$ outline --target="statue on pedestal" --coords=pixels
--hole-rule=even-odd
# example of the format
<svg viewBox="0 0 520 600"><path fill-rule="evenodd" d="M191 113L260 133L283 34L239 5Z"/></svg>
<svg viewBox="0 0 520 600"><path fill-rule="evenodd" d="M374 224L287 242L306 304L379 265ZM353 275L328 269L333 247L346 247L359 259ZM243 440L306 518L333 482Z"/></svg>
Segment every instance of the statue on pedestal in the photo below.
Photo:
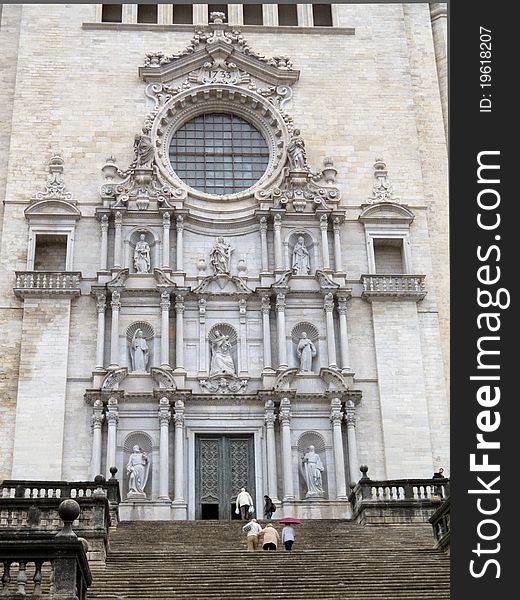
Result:
<svg viewBox="0 0 520 600"><path fill-rule="evenodd" d="M126 469L129 479L128 492L127 497L134 497L146 498L146 495L144 491L148 478L150 464L147 454L141 449L139 445L133 445L133 451L129 458Z"/></svg>
<svg viewBox="0 0 520 600"><path fill-rule="evenodd" d="M214 339L210 340L212 355L210 369L210 375L225 374L236 375L234 362L231 353L232 344L230 343L228 335L221 334L221 332L217 330L214 335Z"/></svg>
<svg viewBox="0 0 520 600"><path fill-rule="evenodd" d="M150 351L148 345L141 329L137 329L132 338L130 346L130 351L132 362L132 370L135 372L147 372L150 355Z"/></svg>
<svg viewBox="0 0 520 600"><path fill-rule="evenodd" d="M310 256L309 252L306 247L304 237L300 235L296 244L294 247L292 255L292 270L295 275L308 275L310 272Z"/></svg>
<svg viewBox="0 0 520 600"><path fill-rule="evenodd" d="M287 148L290 168L292 170L308 170L306 158L305 142L300 135L300 129L294 129L293 134Z"/></svg>
<svg viewBox="0 0 520 600"><path fill-rule="evenodd" d="M134 252L134 266L137 273L150 273L150 248L149 244L145 241L145 234L140 234L140 240L136 244Z"/></svg>
<svg viewBox="0 0 520 600"><path fill-rule="evenodd" d="M216 275L223 274L230 274L230 264L231 254L234 250L230 244L226 243L223 237L217 237L215 245L210 252L210 261L214 269Z"/></svg>
<svg viewBox="0 0 520 600"><path fill-rule="evenodd" d="M297 355L300 360L299 372L308 372L312 371L312 359L316 356L317 352L316 348L313 342L307 336L307 332L302 332L300 340L297 347Z"/></svg>
<svg viewBox="0 0 520 600"><path fill-rule="evenodd" d="M323 489L322 477L322 473L324 470L324 466L319 455L315 451L315 447L311 445L308 448L302 459L303 467L303 472L308 491L306 494L306 498L313 497L322 497L325 493Z"/></svg>
<svg viewBox="0 0 520 600"><path fill-rule="evenodd" d="M154 156L154 148L151 139L148 135L142 134L136 134L134 140L134 150L136 163L138 167L150 167Z"/></svg>

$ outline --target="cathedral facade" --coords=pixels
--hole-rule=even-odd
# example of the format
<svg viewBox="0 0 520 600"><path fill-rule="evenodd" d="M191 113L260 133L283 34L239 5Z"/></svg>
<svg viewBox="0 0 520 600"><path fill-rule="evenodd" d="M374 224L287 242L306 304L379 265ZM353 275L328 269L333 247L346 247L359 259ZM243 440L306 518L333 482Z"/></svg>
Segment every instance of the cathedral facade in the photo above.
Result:
<svg viewBox="0 0 520 600"><path fill-rule="evenodd" d="M279 506L277 516L348 518L350 483L359 480L359 465L368 464L371 479L422 478L449 464L447 179L444 4L382 5L294 5L295 23L276 5L258 5L258 14L240 5L190 5L191 22L175 23L176 5L155 5L155 21L140 19L139 5L124 5L116 17L105 5L5 5L2 12L3 82L0 182L2 201L0 311L3 370L0 380L0 478L32 480L88 480L99 474L121 480L123 519L235 519L237 495L245 487L259 512L266 494Z"/></svg>

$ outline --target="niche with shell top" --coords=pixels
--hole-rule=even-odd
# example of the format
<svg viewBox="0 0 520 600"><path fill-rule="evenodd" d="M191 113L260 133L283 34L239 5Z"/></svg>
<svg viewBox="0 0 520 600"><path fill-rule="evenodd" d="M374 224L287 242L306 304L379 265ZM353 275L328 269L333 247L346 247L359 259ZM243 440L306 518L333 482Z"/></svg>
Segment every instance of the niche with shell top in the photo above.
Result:
<svg viewBox="0 0 520 600"><path fill-rule="evenodd" d="M211 327L208 333L208 338L210 354L210 375L215 375L219 374L216 369L212 369L214 356L212 348L214 343L217 339L219 334L228 338L227 340L231 346L230 350L230 354L232 358L234 367L234 376L237 372L237 345L238 337L237 332L233 326L227 323L217 323Z"/></svg>
<svg viewBox="0 0 520 600"><path fill-rule="evenodd" d="M294 230L289 236L287 240L288 252L288 268L292 271L293 275L310 275L314 272L316 263L316 255L315 257L316 246L310 233L303 230ZM303 241L303 248L299 248L295 255L295 248Z"/></svg>
<svg viewBox="0 0 520 600"><path fill-rule="evenodd" d="M129 255L127 260L130 273L139 274L147 274L152 273L156 263L156 253L157 249L155 235L147 229L140 228L133 231L130 235L127 242ZM148 252L140 252L136 253L136 247L141 242L145 242L148 246Z"/></svg>
<svg viewBox="0 0 520 600"><path fill-rule="evenodd" d="M307 333L307 338L313 343L316 349L316 354L311 360L311 367L308 372L313 372L314 364L318 354L318 346L319 332L316 326L309 322L298 322L293 328L291 332L291 338L293 342L295 366L300 367L301 360L298 356L298 345L303 337L303 333Z"/></svg>
<svg viewBox="0 0 520 600"><path fill-rule="evenodd" d="M151 496L153 471L152 459L153 445L151 436L147 433L143 431L134 431L126 436L123 446L124 472L124 486L123 486L125 497L128 493L129 481L129 475L127 471L127 466L131 455L133 451L134 446L139 446L140 450L145 453L148 461L147 465L146 482L144 487L144 491L148 500Z"/></svg>
<svg viewBox="0 0 520 600"><path fill-rule="evenodd" d="M328 489L326 451L326 446L324 437L319 433L315 431L306 431L300 435L297 444L299 471L299 480L300 498L306 498L307 490L303 469L303 458L310 446L314 446L314 450L319 456L323 465L324 469L321 474L322 476L322 486L326 497L326 490Z"/></svg>
<svg viewBox="0 0 520 600"><path fill-rule="evenodd" d="M131 367L131 372L150 372L150 369L153 364L153 345L155 334L154 330L150 324L146 322L138 321L133 323L127 328L126 333L127 345L129 357L129 364ZM135 357L132 352L132 343L138 330L142 330L142 336L144 339L148 348L148 356L145 361L144 370L141 368L135 370Z"/></svg>

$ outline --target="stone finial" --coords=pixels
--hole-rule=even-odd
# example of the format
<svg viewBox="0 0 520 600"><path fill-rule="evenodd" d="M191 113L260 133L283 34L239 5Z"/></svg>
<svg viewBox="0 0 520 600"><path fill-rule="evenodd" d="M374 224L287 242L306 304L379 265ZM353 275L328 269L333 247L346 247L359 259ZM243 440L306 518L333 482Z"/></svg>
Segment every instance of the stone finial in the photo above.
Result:
<svg viewBox="0 0 520 600"><path fill-rule="evenodd" d="M106 496L106 492L103 488L103 485L106 481L104 476L100 474L94 477L94 482L96 486L96 488L93 493L93 496L99 497L103 497Z"/></svg>
<svg viewBox="0 0 520 600"><path fill-rule="evenodd" d="M111 182L118 173L118 168L116 164L116 160L112 155L106 159L106 161L101 170L107 181Z"/></svg>
<svg viewBox="0 0 520 600"><path fill-rule="evenodd" d="M210 23L218 24L222 24L225 22L226 16L224 12L220 12L216 11L215 12L211 12L209 16Z"/></svg>
<svg viewBox="0 0 520 600"><path fill-rule="evenodd" d="M359 469L361 471L362 475L360 481L363 480L368 480L370 479L367 475L368 470L368 466L366 465L361 465Z"/></svg>
<svg viewBox="0 0 520 600"><path fill-rule="evenodd" d="M113 466L112 465L109 469L111 476L109 480L110 481L116 481L116 475L118 471L117 467Z"/></svg>
<svg viewBox="0 0 520 600"><path fill-rule="evenodd" d="M333 160L329 157L324 157L323 162L324 166L322 170L322 175L326 183L334 184L337 174L337 170L334 166Z"/></svg>
<svg viewBox="0 0 520 600"><path fill-rule="evenodd" d="M54 537L74 538L78 538L72 529L72 523L80 516L80 505L74 500L69 498L62 501L58 508L58 513L64 524L62 530Z"/></svg>
<svg viewBox="0 0 520 600"><path fill-rule="evenodd" d="M399 198L393 196L393 187L387 178L388 172L385 161L377 157L374 164L374 173L375 181L373 188L372 195L369 200L369 203L388 202L398 203L400 202Z"/></svg>

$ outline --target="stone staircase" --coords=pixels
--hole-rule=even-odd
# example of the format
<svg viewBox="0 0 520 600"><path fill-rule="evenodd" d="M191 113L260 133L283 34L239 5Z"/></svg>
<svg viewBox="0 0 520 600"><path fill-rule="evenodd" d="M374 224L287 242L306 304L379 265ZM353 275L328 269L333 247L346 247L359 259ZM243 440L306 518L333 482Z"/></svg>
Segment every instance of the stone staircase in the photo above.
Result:
<svg viewBox="0 0 520 600"><path fill-rule="evenodd" d="M365 527L349 521L335 520L307 520L295 527L297 539L292 552L285 552L281 546L276 552L246 552L245 536L241 533L242 522L204 521L164 522L122 522L110 537L110 552L105 566L93 566L93 585L89 591L89 600L285 600L446 600L450 599L449 580L449 557L434 549L430 525L374 525ZM281 532L281 527L273 520L275 527Z"/></svg>

